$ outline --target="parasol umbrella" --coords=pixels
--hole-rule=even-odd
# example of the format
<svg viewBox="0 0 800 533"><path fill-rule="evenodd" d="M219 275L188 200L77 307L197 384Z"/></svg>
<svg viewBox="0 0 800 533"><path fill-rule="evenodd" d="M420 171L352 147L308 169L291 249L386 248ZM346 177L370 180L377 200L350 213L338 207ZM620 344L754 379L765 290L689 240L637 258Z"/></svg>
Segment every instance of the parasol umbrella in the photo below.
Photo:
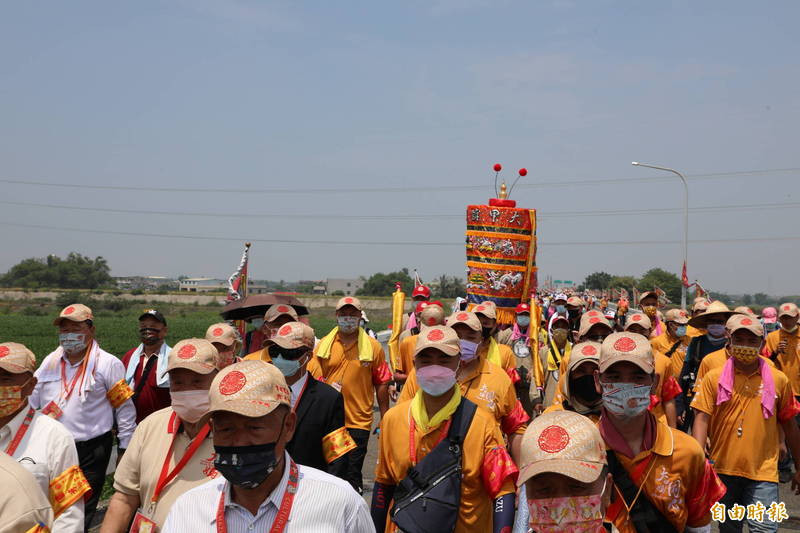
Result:
<svg viewBox="0 0 800 533"><path fill-rule="evenodd" d="M279 304L284 304L293 307L299 316L308 315L309 313L308 308L299 300L293 296L281 294L256 294L228 303L220 313L224 320L247 320L256 317L262 317L272 305Z"/></svg>

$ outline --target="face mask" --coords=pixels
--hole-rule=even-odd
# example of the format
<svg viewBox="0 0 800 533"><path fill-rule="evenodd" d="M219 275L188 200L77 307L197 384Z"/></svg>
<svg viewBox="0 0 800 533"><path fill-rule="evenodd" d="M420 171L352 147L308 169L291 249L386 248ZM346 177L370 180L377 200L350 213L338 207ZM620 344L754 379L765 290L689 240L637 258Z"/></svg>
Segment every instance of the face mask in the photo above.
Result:
<svg viewBox="0 0 800 533"><path fill-rule="evenodd" d="M642 310L648 317L652 319L656 316L657 310L656 306L644 306Z"/></svg>
<svg viewBox="0 0 800 533"><path fill-rule="evenodd" d="M171 402L172 408L182 420L191 423L196 423L209 411L209 400L208 389L195 390L170 392Z"/></svg>
<svg viewBox="0 0 800 533"><path fill-rule="evenodd" d="M25 401L25 397L23 397L22 390L30 380L27 380L25 384L21 385L7 386L0 386L0 417L5 417L15 412L22 406Z"/></svg>
<svg viewBox="0 0 800 533"><path fill-rule="evenodd" d="M552 330L552 336L554 340L557 344L563 344L567 339L568 334L568 330L560 328Z"/></svg>
<svg viewBox="0 0 800 533"><path fill-rule="evenodd" d="M781 324L780 327L780 328L788 333L794 333L798 328L798 324L796 324L789 329L788 329Z"/></svg>
<svg viewBox="0 0 800 533"><path fill-rule="evenodd" d="M751 364L758 360L759 354L759 349L751 346L731 345L730 348L731 355L738 361L746 365Z"/></svg>
<svg viewBox="0 0 800 533"><path fill-rule="evenodd" d="M577 533L596 533L603 530L602 493L594 495L543 499L528 499L528 504L530 516L529 523L530 530L540 533L558 533L567 531Z"/></svg>
<svg viewBox="0 0 800 533"><path fill-rule="evenodd" d="M558 305L557 304L556 309L557 314L565 314L566 312L566 307L563 305Z"/></svg>
<svg viewBox="0 0 800 533"><path fill-rule="evenodd" d="M651 385L639 385L631 383L601 383L603 391L602 396L603 406L611 413L624 418L630 418L638 416L646 410L650 402L650 395Z"/></svg>
<svg viewBox="0 0 800 533"><path fill-rule="evenodd" d="M770 333L778 329L779 325L776 323L771 323L767 324L764 324L764 329L766 333Z"/></svg>
<svg viewBox="0 0 800 533"><path fill-rule="evenodd" d="M526 328L530 325L530 318L531 317L522 315L517 317L517 323L519 327Z"/></svg>
<svg viewBox="0 0 800 533"><path fill-rule="evenodd" d="M600 398L600 394L596 392L594 377L593 375L586 375L569 381L569 387L570 395L576 396L580 402L588 406L593 404Z"/></svg>
<svg viewBox="0 0 800 533"><path fill-rule="evenodd" d="M302 365L300 360L296 360L284 359L281 355L276 357L272 357L272 363L279 369L282 374L286 377L292 376L297 373Z"/></svg>
<svg viewBox="0 0 800 533"><path fill-rule="evenodd" d="M257 487L266 480L269 475L277 468L278 462L275 452L276 442L260 445L232 447L226 446L214 446L216 457L214 461L214 467L228 481L234 485L247 489L252 489Z"/></svg>
<svg viewBox="0 0 800 533"><path fill-rule="evenodd" d="M463 363L468 363L475 359L477 355L477 351L479 344L469 341L461 339L459 342L460 344L460 358Z"/></svg>
<svg viewBox="0 0 800 533"><path fill-rule="evenodd" d="M59 343L65 352L71 354L79 352L86 349L87 345L86 340L86 335L81 333L61 333L59 336Z"/></svg>
<svg viewBox="0 0 800 533"><path fill-rule="evenodd" d="M426 393L432 396L440 396L451 390L456 382L456 371L440 365L428 365L417 370L416 373L418 383L421 389Z"/></svg>
<svg viewBox="0 0 800 533"><path fill-rule="evenodd" d="M358 328L359 318L357 317L340 316L342 317L337 317L337 322L339 329L343 332L348 334L355 332Z"/></svg>
<svg viewBox="0 0 800 533"><path fill-rule="evenodd" d="M678 325L676 329L676 333L675 333L677 337L682 337L686 336L687 330L687 326L685 325Z"/></svg>
<svg viewBox="0 0 800 533"><path fill-rule="evenodd" d="M725 335L725 325L721 324L711 324L707 327L708 335L716 339L722 339Z"/></svg>
<svg viewBox="0 0 800 533"><path fill-rule="evenodd" d="M153 345L158 343L159 341L158 335L160 331L154 329L148 328L141 328L140 331L140 338L143 344L148 345Z"/></svg>
<svg viewBox="0 0 800 533"><path fill-rule="evenodd" d="M263 326L264 322L264 318L256 318L251 321L251 323L255 329L259 329Z"/></svg>

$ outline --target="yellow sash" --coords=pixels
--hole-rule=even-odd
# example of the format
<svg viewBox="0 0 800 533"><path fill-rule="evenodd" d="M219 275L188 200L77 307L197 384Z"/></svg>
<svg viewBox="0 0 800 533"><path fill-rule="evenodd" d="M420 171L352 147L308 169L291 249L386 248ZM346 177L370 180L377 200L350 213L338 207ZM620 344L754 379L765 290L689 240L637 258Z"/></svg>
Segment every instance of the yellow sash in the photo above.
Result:
<svg viewBox="0 0 800 533"><path fill-rule="evenodd" d="M92 489L79 466L74 465L61 474L50 482L49 491L49 497L55 518L81 498Z"/></svg>
<svg viewBox="0 0 800 533"><path fill-rule="evenodd" d="M373 351L369 336L363 328L359 328L358 339L358 357L361 362L373 362ZM321 339L317 351L316 356L320 358L326 359L330 358L331 348L338 332L338 327L334 327L328 335Z"/></svg>
<svg viewBox="0 0 800 533"><path fill-rule="evenodd" d="M556 371L560 369L560 361L565 358L569 359L571 352L571 348L572 346L569 341L565 341L565 351L564 355L560 357L558 362L555 357L555 353L560 355L560 351L551 336L550 341L551 348L548 355L548 371Z"/></svg>
<svg viewBox="0 0 800 533"><path fill-rule="evenodd" d="M357 447L346 427L342 427L326 435L322 440L323 454L327 463L331 463Z"/></svg>
<svg viewBox="0 0 800 533"><path fill-rule="evenodd" d="M487 356L487 359L494 364L502 368L503 366L500 355L500 352L498 344L493 337L489 337L489 344Z"/></svg>
<svg viewBox="0 0 800 533"><path fill-rule="evenodd" d="M419 388L411 402L411 414L416 424L420 429L424 433L438 426L453 415L460 402L461 396L461 391L459 386L454 386L454 391L449 401L436 413L430 419L425 407L423 397L423 391Z"/></svg>

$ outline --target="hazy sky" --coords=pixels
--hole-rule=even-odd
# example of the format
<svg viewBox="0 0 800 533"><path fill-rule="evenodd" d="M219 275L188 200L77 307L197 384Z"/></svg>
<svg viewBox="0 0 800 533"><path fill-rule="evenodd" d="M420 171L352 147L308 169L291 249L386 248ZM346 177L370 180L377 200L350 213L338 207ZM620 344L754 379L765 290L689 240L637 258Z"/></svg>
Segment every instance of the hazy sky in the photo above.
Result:
<svg viewBox="0 0 800 533"><path fill-rule="evenodd" d="M26 257L77 252L107 257L114 275L145 274L227 277L236 265L245 239L280 240L284 243L254 242L251 257L252 277L289 280L356 276L408 266L430 278L443 273L464 275L465 206L492 197L492 163L502 162L508 180L524 165L530 172L513 195L521 207L540 209L540 274L578 281L594 270L637 275L655 265L678 273L682 257L682 213L659 210L682 207L682 190L677 177L629 165L634 160L676 167L688 174L692 208L725 207L691 213L689 251L689 276L712 290L798 294L798 240L800 79L796 2L666 2L442 0L394 2L293 2L184 0L141 2L2 2L0 39L0 272ZM24 185L8 180L135 188L130 190ZM197 192L193 189L289 190L294 192ZM394 245L390 242L447 243L427 246ZM145 211L195 213L207 216L156 214ZM126 210L121 213L54 207ZM150 234L143 236L77 231ZM241 213L253 217L210 216ZM329 243L363 241L368 245Z"/></svg>

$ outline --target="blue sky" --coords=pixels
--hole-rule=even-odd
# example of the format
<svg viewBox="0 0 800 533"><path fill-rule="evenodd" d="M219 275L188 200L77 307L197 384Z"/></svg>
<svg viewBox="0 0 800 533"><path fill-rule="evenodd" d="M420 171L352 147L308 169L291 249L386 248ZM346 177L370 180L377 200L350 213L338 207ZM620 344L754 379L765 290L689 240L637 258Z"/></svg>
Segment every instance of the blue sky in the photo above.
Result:
<svg viewBox="0 0 800 533"><path fill-rule="evenodd" d="M448 242L447 246L353 245L255 242L250 269L254 277L286 280L357 276L409 266L429 278L443 273L463 275L464 208L492 196L492 163L503 162L508 180L524 165L530 172L513 195L520 205L541 210L539 264L542 275L579 280L594 270L638 275L654 265L678 272L681 260L682 214L642 212L683 206L678 178L629 166L633 159L675 167L690 175L691 207L798 203L798 170L692 177L703 174L799 168L795 135L800 111L797 22L800 9L795 2L528 2L465 0L417 2L283 2L186 0L141 2L4 3L0 25L0 180L135 187L125 191L0 183L0 271L25 257L76 252L107 257L115 275L142 274L226 277L237 264L243 240L406 242ZM690 243L689 274L710 289L799 294L797 240ZM795 206L691 213L690 240L751 239L800 237ZM247 218L104 212L24 205L20 203L144 211L269 215ZM73 229L222 238L231 240L184 239L78 232ZM293 189L304 193L192 193L206 189ZM336 215L418 215L430 219L341 219ZM564 245L564 243L648 241L639 245ZM620 212L634 209L636 215L577 216L601 210ZM336 192L381 187L400 189L389 192ZM665 178L611 183L602 178ZM310 219L302 215L332 215L327 219ZM544 217L561 211L575 216ZM474 185L472 190L441 188Z"/></svg>

